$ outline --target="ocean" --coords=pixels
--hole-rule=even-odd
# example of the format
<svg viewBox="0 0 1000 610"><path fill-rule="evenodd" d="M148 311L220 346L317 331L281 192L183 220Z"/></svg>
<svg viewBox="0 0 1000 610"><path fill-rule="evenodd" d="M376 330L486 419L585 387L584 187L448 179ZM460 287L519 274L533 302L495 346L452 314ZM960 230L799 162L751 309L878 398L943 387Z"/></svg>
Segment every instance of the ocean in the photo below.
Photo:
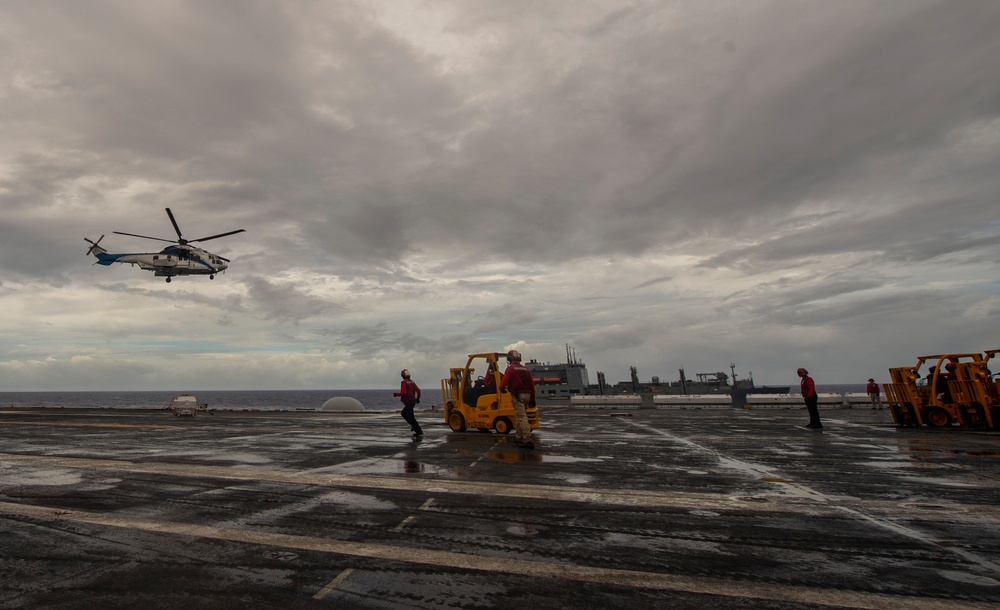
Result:
<svg viewBox="0 0 1000 610"><path fill-rule="evenodd" d="M400 400L392 395L395 389L367 389L363 390L293 390L271 391L237 391L217 390L184 392L194 395L201 404L208 404L210 409L233 410L295 411L321 408L324 402L333 397L346 396L357 399L367 411L395 410L401 407ZM63 391L59 392L0 392L0 407L68 407L165 409L177 392L163 391L89 391L79 392ZM821 393L865 393L865 384L817 384L817 391ZM440 404L440 392L436 389L425 392L421 407ZM798 386L790 387L790 393L797 394Z"/></svg>

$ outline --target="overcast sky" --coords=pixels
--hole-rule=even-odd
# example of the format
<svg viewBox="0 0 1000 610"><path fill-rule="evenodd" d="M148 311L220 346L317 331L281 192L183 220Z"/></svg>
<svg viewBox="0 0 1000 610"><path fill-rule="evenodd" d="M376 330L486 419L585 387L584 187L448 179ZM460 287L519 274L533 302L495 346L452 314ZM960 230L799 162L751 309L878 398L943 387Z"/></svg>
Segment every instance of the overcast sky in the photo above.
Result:
<svg viewBox="0 0 1000 610"><path fill-rule="evenodd" d="M0 390L348 389L393 387L405 366L428 392L471 352L519 348L529 360L562 361L569 342L595 379L626 380L633 364L643 379L735 369L760 384L796 384L795 368L805 365L819 383L861 383L925 354L1000 348L1000 1L610 1L132 2L11 0L0 5ZM172 238L168 206L188 239L244 228L247 232L203 244L233 262L216 280L194 276L170 282L128 265L94 266L83 238L98 239L112 252L156 251L166 244L111 233L117 231Z"/></svg>

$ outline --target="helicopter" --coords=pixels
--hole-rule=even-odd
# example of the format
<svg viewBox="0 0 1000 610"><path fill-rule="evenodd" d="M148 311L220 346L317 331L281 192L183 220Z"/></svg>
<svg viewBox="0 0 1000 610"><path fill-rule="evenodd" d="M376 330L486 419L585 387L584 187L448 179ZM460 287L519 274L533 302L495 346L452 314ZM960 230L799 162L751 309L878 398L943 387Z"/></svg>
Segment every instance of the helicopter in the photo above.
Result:
<svg viewBox="0 0 1000 610"><path fill-rule="evenodd" d="M244 228L201 238L189 240L183 238L181 231L170 208L165 208L177 236L176 240L160 238L116 231L112 233L173 243L157 253L110 253L99 245L104 235L96 241L84 238L90 245L86 255L93 255L98 259L95 264L109 266L113 263L127 263L145 270L152 271L156 277L165 277L168 284L174 276L195 275L208 275L210 279L214 279L216 274L227 269L230 260L190 244L194 242L202 242L243 232Z"/></svg>

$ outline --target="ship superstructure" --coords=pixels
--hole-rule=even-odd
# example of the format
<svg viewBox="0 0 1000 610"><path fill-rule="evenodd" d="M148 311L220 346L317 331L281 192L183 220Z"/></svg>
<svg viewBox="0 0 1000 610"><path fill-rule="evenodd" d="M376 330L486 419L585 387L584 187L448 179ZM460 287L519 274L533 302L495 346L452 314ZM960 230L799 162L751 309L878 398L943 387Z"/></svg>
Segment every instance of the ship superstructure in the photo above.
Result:
<svg viewBox="0 0 1000 610"><path fill-rule="evenodd" d="M535 360L524 363L531 372L536 385L536 395L540 398L569 398L570 396L587 394L589 385L589 379L586 365L576 357L575 350L566 344L566 363L541 363Z"/></svg>

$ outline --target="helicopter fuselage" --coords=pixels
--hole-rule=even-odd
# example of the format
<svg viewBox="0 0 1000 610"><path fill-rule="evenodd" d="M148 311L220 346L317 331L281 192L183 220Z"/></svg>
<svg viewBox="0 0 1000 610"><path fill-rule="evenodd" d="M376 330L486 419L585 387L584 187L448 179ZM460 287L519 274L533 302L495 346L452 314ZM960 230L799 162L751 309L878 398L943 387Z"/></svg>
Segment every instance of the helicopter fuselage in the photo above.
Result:
<svg viewBox="0 0 1000 610"><path fill-rule="evenodd" d="M153 271L155 276L162 277L168 277L192 275L208 275L212 276L228 268L228 262L202 248L170 246L157 253L119 253L95 252L99 265L109 266L114 263L127 263L145 270Z"/></svg>

